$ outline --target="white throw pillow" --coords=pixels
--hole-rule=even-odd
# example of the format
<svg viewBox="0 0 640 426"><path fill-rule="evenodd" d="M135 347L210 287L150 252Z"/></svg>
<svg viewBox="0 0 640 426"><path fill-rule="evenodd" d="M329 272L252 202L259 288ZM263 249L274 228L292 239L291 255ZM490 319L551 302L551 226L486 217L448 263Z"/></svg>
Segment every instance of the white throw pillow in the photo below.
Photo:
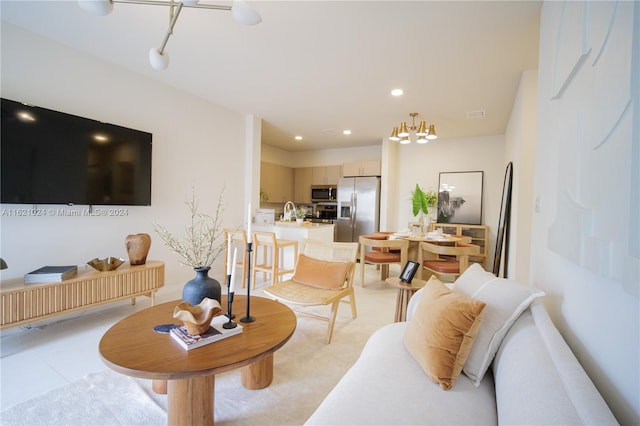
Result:
<svg viewBox="0 0 640 426"><path fill-rule="evenodd" d="M536 298L545 295L543 291L534 287L523 285L513 280L495 277L492 273L487 272L478 264L473 264L456 280L453 290L466 296L486 303L485 315L466 362L462 371L478 386L491 363L503 339L510 328L520 315L532 302Z"/></svg>

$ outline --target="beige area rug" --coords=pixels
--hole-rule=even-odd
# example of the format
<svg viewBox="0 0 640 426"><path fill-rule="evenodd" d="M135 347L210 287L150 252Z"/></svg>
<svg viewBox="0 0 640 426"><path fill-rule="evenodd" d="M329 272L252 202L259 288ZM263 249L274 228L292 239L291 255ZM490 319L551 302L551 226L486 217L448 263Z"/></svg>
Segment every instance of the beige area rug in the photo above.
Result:
<svg viewBox="0 0 640 426"><path fill-rule="evenodd" d="M275 353L274 380L270 386L261 390L247 390L240 384L240 370L217 375L215 386L215 420L217 425L299 425L304 423L357 358L368 337L380 327L393 321L395 308L396 290L374 280L363 289L356 285L356 298L359 314L356 320L351 319L349 306L342 303L331 344L325 345L326 323L306 316L298 315L298 325L292 338L285 346ZM150 381L127 377L107 369L102 372L89 375L81 380L0 412L0 422L3 426L16 425L166 425L166 396L153 394ZM259 297L263 293L259 290L252 293ZM313 308L326 313L328 308Z"/></svg>

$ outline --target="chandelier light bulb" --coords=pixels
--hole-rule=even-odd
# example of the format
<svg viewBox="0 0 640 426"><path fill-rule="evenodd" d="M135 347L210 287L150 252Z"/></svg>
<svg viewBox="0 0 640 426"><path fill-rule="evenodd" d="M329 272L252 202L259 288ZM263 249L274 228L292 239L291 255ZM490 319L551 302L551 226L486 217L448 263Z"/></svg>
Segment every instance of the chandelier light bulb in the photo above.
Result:
<svg viewBox="0 0 640 426"><path fill-rule="evenodd" d="M398 135L398 128L396 127L394 127L392 133L389 138L390 140L395 141L399 141L400 139L400 137Z"/></svg>
<svg viewBox="0 0 640 426"><path fill-rule="evenodd" d="M427 133L426 137L428 140L432 140L437 139L437 137L434 124L431 124L429 127L428 133Z"/></svg>
<svg viewBox="0 0 640 426"><path fill-rule="evenodd" d="M416 131L416 135L420 137L427 136L428 132L427 133L426 123L425 121L421 121L418 130Z"/></svg>
<svg viewBox="0 0 640 426"><path fill-rule="evenodd" d="M406 122L402 121L400 127L398 134L398 136L403 137L408 137L409 135L409 131L408 131Z"/></svg>
<svg viewBox="0 0 640 426"><path fill-rule="evenodd" d="M399 143L402 144L409 144L410 142L410 141L409 137L403 137L405 138L401 139Z"/></svg>
<svg viewBox="0 0 640 426"><path fill-rule="evenodd" d="M156 70L164 70L168 68L169 62L169 53L165 51L161 54L157 48L151 48L149 52L149 61L152 68Z"/></svg>
<svg viewBox="0 0 640 426"><path fill-rule="evenodd" d="M425 144L429 142L424 136L419 136L416 142L419 144Z"/></svg>

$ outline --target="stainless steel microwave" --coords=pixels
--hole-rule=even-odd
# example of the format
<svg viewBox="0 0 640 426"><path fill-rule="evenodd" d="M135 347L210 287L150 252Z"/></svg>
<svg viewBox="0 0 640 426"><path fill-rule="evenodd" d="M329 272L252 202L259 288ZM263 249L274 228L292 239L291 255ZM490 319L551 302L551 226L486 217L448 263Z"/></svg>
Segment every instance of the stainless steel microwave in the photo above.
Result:
<svg viewBox="0 0 640 426"><path fill-rule="evenodd" d="M337 196L337 187L329 185L311 185L311 202L318 202L335 201Z"/></svg>

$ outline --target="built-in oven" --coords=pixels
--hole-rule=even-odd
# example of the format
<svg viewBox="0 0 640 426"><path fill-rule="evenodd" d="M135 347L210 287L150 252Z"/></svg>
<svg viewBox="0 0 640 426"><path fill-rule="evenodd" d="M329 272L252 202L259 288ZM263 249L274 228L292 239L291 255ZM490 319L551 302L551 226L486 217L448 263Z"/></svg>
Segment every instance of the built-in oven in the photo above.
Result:
<svg viewBox="0 0 640 426"><path fill-rule="evenodd" d="M333 223L337 218L337 203L333 202L322 202L316 204L315 209L316 215L316 219L320 219L324 221L324 223Z"/></svg>
<svg viewBox="0 0 640 426"><path fill-rule="evenodd" d="M337 187L329 185L311 185L311 202L326 202L335 201L337 197Z"/></svg>

